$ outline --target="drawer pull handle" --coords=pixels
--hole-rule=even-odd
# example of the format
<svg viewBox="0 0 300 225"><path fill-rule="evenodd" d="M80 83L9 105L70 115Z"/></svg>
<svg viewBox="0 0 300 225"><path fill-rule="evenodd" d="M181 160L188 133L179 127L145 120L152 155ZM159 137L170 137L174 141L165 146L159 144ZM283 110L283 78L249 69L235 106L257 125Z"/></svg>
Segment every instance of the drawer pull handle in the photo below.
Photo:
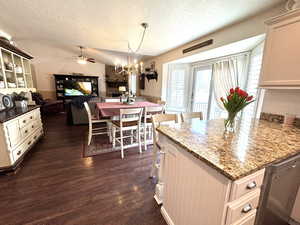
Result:
<svg viewBox="0 0 300 225"><path fill-rule="evenodd" d="M251 211L252 209L252 208L251 204L247 204L242 210L242 213L247 213Z"/></svg>
<svg viewBox="0 0 300 225"><path fill-rule="evenodd" d="M32 128L34 128L34 125L32 125Z"/></svg>
<svg viewBox="0 0 300 225"><path fill-rule="evenodd" d="M30 115L30 119L33 119L32 115L31 117Z"/></svg>
<svg viewBox="0 0 300 225"><path fill-rule="evenodd" d="M23 120L23 123L26 123L26 120Z"/></svg>
<svg viewBox="0 0 300 225"><path fill-rule="evenodd" d="M257 187L257 185L255 181L252 182L247 185L247 189L251 190Z"/></svg>
<svg viewBox="0 0 300 225"><path fill-rule="evenodd" d="M25 130L25 134L28 133L28 130Z"/></svg>
<svg viewBox="0 0 300 225"><path fill-rule="evenodd" d="M17 155L20 155L21 153L21 151L19 151L18 150Z"/></svg>
<svg viewBox="0 0 300 225"><path fill-rule="evenodd" d="M28 145L32 144L31 143L31 141L27 143L29 144Z"/></svg>

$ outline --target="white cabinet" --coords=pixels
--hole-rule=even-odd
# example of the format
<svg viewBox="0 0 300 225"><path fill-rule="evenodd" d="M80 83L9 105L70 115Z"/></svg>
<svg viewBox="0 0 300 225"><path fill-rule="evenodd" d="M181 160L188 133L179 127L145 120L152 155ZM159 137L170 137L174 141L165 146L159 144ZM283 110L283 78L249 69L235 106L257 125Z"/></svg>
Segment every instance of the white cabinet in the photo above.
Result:
<svg viewBox="0 0 300 225"><path fill-rule="evenodd" d="M287 13L283 15L273 18L266 22L268 27L267 38L264 52L263 65L260 82L260 87L300 87L300 72L299 68L300 48L300 10L296 10Z"/></svg>
<svg viewBox="0 0 300 225"><path fill-rule="evenodd" d="M164 185L163 190L163 205L161 209L162 214L169 225L206 225L210 224L217 225L254 225L261 189L262 181L265 173L264 169L254 173L239 180L233 181L229 179L216 170L200 160L196 158L160 133L159 138L163 147L164 155L163 181Z"/></svg>
<svg viewBox="0 0 300 225"><path fill-rule="evenodd" d="M26 113L6 122L0 124L0 170L4 170L8 168L13 167L19 162L18 160L35 144L39 137L43 135L43 130L42 123L40 115L40 110L41 109L37 108L33 110Z"/></svg>

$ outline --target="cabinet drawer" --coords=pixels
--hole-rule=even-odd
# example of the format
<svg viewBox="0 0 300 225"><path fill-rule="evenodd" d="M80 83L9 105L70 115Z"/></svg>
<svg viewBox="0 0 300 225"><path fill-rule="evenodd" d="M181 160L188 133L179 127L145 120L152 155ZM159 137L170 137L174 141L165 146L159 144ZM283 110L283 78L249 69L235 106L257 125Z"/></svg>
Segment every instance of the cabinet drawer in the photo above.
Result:
<svg viewBox="0 0 300 225"><path fill-rule="evenodd" d="M19 124L20 128L21 128L27 125L33 121L35 120L35 111L31 111L33 112L30 112L23 116L19 119Z"/></svg>
<svg viewBox="0 0 300 225"><path fill-rule="evenodd" d="M233 201L254 190L261 187L261 186L263 182L265 170L264 169L257 172L246 177L241 179L234 182L233 183L231 192L230 201Z"/></svg>
<svg viewBox="0 0 300 225"><path fill-rule="evenodd" d="M21 133L23 138L25 138L33 133L37 128L41 128L41 124L40 121L32 121L32 122L25 126L26 127L21 128Z"/></svg>
<svg viewBox="0 0 300 225"><path fill-rule="evenodd" d="M260 189L258 189L237 200L228 204L228 208L227 215L226 223L227 225L236 223L238 221L243 219L247 217L257 209L259 201L260 193Z"/></svg>
<svg viewBox="0 0 300 225"><path fill-rule="evenodd" d="M253 210L253 212L252 212L246 217L240 220L233 224L231 225L254 225L255 223L256 216L257 210Z"/></svg>
<svg viewBox="0 0 300 225"><path fill-rule="evenodd" d="M38 130L24 140L24 142L18 146L15 150L12 151L14 162L15 162L31 147L42 134L43 133L42 129L38 129Z"/></svg>
<svg viewBox="0 0 300 225"><path fill-rule="evenodd" d="M27 142L23 143L14 150L12 152L14 162L15 162L25 153L27 149L26 143Z"/></svg>

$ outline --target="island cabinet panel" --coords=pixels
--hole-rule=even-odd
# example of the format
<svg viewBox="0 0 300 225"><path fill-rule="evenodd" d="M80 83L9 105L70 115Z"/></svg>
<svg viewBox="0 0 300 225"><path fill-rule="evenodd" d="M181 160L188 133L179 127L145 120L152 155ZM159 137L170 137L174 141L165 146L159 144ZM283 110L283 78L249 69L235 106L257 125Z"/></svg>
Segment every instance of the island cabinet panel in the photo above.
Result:
<svg viewBox="0 0 300 225"><path fill-rule="evenodd" d="M300 87L300 74L299 70L300 46L300 10L296 10L272 19L266 22L268 26L267 38L265 48L263 62L263 66L260 83L260 87L277 86L295 86Z"/></svg>
<svg viewBox="0 0 300 225"><path fill-rule="evenodd" d="M175 145L170 144L164 140L165 159L164 178L164 197L162 209L162 213L169 225L195 225L224 224L225 216L225 204L228 200L230 191L230 180L220 174L215 170L211 168L199 160L194 158L188 153L181 150Z"/></svg>
<svg viewBox="0 0 300 225"><path fill-rule="evenodd" d="M198 158L186 149L162 134L159 134L159 139L164 153L163 180L163 205L161 209L162 214L169 225L254 225L261 190L261 186L264 178L264 169L237 180L232 180L225 176L219 171L209 164L203 159Z"/></svg>

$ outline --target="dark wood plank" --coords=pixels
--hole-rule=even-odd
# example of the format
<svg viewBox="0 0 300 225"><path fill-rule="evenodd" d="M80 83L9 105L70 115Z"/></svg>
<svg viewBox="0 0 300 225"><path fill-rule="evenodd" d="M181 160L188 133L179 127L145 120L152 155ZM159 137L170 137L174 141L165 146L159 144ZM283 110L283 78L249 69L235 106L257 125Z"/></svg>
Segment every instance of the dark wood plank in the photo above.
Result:
<svg viewBox="0 0 300 225"><path fill-rule="evenodd" d="M140 155L136 149L130 149L126 152L125 159L120 159L120 152L114 152L88 158L82 158L83 136L87 128L83 126L65 126L65 116L61 114L47 118L44 122L45 128L45 136L25 158L18 173L10 176L0 175L0 208L1 212L0 224L12 225L25 224L29 225L50 224L60 225L64 224L99 225L166 225L153 198L154 184L152 180L148 178L151 164L151 149Z"/></svg>

